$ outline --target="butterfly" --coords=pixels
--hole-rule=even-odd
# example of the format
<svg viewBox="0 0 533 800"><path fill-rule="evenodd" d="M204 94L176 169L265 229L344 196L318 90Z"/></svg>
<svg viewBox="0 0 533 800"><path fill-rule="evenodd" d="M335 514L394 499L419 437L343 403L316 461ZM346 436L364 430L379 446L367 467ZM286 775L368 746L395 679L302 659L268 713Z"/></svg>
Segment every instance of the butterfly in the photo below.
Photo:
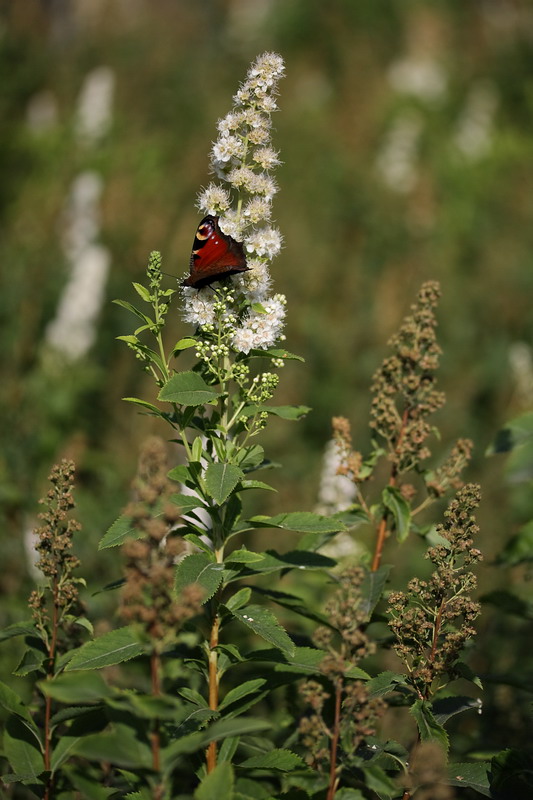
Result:
<svg viewBox="0 0 533 800"><path fill-rule="evenodd" d="M228 235L222 232L218 223L218 216L207 215L201 221L197 229L191 253L188 278L182 282L182 286L191 287L199 289L214 282L235 274L248 271L243 245Z"/></svg>

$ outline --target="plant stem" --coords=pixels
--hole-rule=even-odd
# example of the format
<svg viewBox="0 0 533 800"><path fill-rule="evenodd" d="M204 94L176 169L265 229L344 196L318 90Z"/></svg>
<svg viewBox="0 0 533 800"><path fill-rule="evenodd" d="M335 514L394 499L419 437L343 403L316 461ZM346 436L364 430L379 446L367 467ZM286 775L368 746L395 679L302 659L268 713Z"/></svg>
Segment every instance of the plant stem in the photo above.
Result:
<svg viewBox="0 0 533 800"><path fill-rule="evenodd" d="M218 677L217 648L220 623L220 618L217 612L212 623L209 646L210 646L209 659L209 708L215 711L218 709L218 695L219 697ZM216 742L211 742L207 751L207 773L211 772L216 766L217 760L217 749Z"/></svg>
<svg viewBox="0 0 533 800"><path fill-rule="evenodd" d="M375 550L371 568L371 571L374 572L378 570L381 562L382 554L385 541L387 537L387 513L386 510L381 519L378 529ZM409 409L407 408L403 411L401 425L396 445L393 453L398 454L404 436L409 414ZM398 470L397 463L393 463L391 474L388 485L390 487L395 487L397 482Z"/></svg>
<svg viewBox="0 0 533 800"><path fill-rule="evenodd" d="M342 681L339 677L335 684L335 707L333 731L330 750L330 769L328 791L326 800L333 800L338 783L337 766L338 743L340 735L341 707L342 693Z"/></svg>
<svg viewBox="0 0 533 800"><path fill-rule="evenodd" d="M159 654L154 647L150 657L151 683L151 692L153 697L159 696L161 692L160 674L161 668L161 662ZM160 769L160 722L158 718L154 718L151 736L152 758L152 767L155 773L159 775ZM160 782L154 789L153 800L161 800L163 792L163 786Z"/></svg>
<svg viewBox="0 0 533 800"><path fill-rule="evenodd" d="M47 671L47 680L52 680L54 676L58 629L59 613L58 590L58 581L55 577L53 584L52 625L51 637L49 647ZM45 699L44 742L44 766L46 771L50 771L51 763L51 736L50 725L52 705L52 698L47 695ZM52 796L53 777L50 774L45 789L44 800L49 800Z"/></svg>

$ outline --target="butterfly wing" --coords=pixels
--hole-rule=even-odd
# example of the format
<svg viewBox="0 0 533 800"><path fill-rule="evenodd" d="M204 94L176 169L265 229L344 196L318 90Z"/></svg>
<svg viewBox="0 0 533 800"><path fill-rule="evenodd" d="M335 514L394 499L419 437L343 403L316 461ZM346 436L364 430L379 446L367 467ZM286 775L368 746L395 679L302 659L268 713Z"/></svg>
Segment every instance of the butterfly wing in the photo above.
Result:
<svg viewBox="0 0 533 800"><path fill-rule="evenodd" d="M199 289L217 280L248 270L242 244L220 230L218 223L218 217L207 215L200 223L197 229L190 259L190 271L189 276L182 285Z"/></svg>

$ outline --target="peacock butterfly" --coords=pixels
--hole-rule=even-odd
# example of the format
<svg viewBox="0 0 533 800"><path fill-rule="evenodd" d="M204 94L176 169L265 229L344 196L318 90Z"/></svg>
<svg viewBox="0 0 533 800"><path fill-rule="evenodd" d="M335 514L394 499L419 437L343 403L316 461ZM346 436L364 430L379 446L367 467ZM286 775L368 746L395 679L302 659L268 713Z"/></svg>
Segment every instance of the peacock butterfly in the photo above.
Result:
<svg viewBox="0 0 533 800"><path fill-rule="evenodd" d="M198 289L237 273L248 271L243 246L230 236L223 233L220 229L217 216L207 215L202 220L198 226L193 244L190 260L190 270L188 278L181 285Z"/></svg>

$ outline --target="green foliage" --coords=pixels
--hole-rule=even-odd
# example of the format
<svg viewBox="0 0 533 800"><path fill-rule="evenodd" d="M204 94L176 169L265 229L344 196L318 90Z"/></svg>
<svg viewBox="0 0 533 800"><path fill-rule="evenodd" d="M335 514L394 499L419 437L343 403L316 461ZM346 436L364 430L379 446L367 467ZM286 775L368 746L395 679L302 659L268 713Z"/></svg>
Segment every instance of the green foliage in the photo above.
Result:
<svg viewBox="0 0 533 800"><path fill-rule="evenodd" d="M183 207L196 179L188 165L204 115L215 117L234 59L218 74L221 45L242 35L238 26L208 9L195 9L194 25L168 25L146 8L146 33L132 26L94 25L94 38L80 26L76 63L98 56L129 75L133 51L143 53L146 40L161 42L158 58L139 71L130 113L125 108L99 151L77 149L70 132L56 130L34 139L22 128L22 104L48 77L61 97L61 115L70 129L66 104L79 76L68 51L47 45L46 63L39 58L41 34L26 51L24 67L6 88L7 125L1 134L6 175L0 200L0 222L13 224L1 251L11 271L2 303L21 312L4 329L7 370L2 503L6 511L6 585L21 571L20 520L36 495L44 466L67 446L79 450L82 518L90 524L79 546L90 590L128 585L118 564L131 571L137 545L153 544L141 567L153 566L159 547L130 507L110 526L127 489L133 453L146 428L127 414L140 411L155 425L168 425L184 459L168 476L194 494L175 491L150 510L150 521L180 542L167 594L156 594L167 578L161 563L144 575L155 590L144 603L146 619L94 636L80 608L63 615L59 649L51 655L47 625L14 623L0 634L17 648L13 673L21 696L3 684L5 781L21 797L181 797L323 799L330 788L296 727L308 715L294 691L303 678L315 678L329 695L322 708L325 727L335 730L334 693L340 674L345 688L363 680L369 698L383 698L394 707L402 745L344 731L338 746L336 800L398 797L413 738L448 746L459 763L449 766L450 785L494 797L531 795L529 755L513 747L482 763L462 763L474 749L486 758L520 733L516 708L485 708L487 747L460 720L479 705L463 695L418 697L407 672L379 671L391 665L384 599L413 576L428 578L419 551L423 540L434 545L438 500L452 488L460 458L413 464L403 434L389 430L379 443L359 428L357 438L369 451L358 466L358 501L349 510L279 513L279 506L301 507L312 495L313 470L331 412L350 406L352 419L363 419L364 387L389 320L396 320L414 284L430 266L444 286L445 384L451 388L453 417L438 416L444 439L460 428L486 441L512 404L506 354L512 341L529 338L530 241L526 197L528 145L530 111L524 87L528 48L518 32L485 37L485 26L457 4L428 11L429 26L445 24L457 58L449 58L448 93L434 100L391 90L382 79L394 64L400 40L415 41L422 7L382 2L374 8L274 2L260 35L284 42L302 73L278 135L287 137L285 218L290 269L282 271L284 284L298 300L291 334L307 348L308 378L303 399L299 357L277 346L206 360L195 356L208 335L174 333L173 292L160 286L160 254L152 253L146 287L135 274L132 296L117 305L138 319L135 331L119 337L157 384L150 401L120 352L111 349L117 317L104 312L100 334L103 345L78 364L64 363L46 349L44 330L56 303L59 256L51 238L71 169L100 168L106 179L105 232L117 266L114 281L137 263L155 229L165 252L186 251L192 222L176 227L173 209ZM310 639L316 624L330 629L335 653L342 633L322 607L325 595L338 586L336 536L357 530L358 556L366 566L357 610L377 648L363 663L328 664L331 648ZM457 149L454 127L476 81L463 79L465 69L488 78L502 95L491 148L476 164ZM501 544L497 564L521 569L532 560L530 501L522 494L511 522L498 476L485 492L484 515ZM380 149L405 113L418 115L424 133L414 150L419 187L396 198L377 178ZM484 634L477 663L489 684L527 685L526 677L492 665L528 637L507 618L499 639ZM530 412L514 418L497 438L492 453L510 453L506 475L515 483L531 479ZM254 396L238 370L244 365L260 376L265 361L269 370L288 364L278 405ZM531 619L530 603L521 588L491 586L481 600L519 622ZM425 417L427 396L412 397L408 384L427 368L404 354L401 418ZM115 592L86 600L95 623L114 619ZM272 468L282 446L289 464L282 477L256 481L254 472ZM469 28L484 27L484 55L460 44ZM476 693L482 682L465 662L455 661L453 670ZM24 51L23 37L6 36L0 54L5 62ZM204 749L218 742L217 765L205 775ZM347 121L353 96L359 97L359 129ZM178 60L164 28L183 36ZM220 682L222 701L210 709L209 687ZM333 131L349 131L350 147L334 145ZM169 167L179 152L180 181L168 181ZM112 413L117 396L128 394L130 410ZM322 240L300 228L299 220L312 218ZM22 616L26 599L9 607L6 621ZM38 311L28 305L28 286L39 288ZM310 402L317 411L306 420L308 406L286 405L295 397ZM321 278L336 253L335 280ZM283 433L287 421L299 421L300 434ZM158 632L164 602L173 616ZM129 123L140 106L147 126ZM186 5L178 2L172 12L181 24ZM258 490L280 491L270 504ZM183 82L193 51L196 70ZM366 69L352 69L354 51ZM253 302L248 308L263 315L264 304ZM92 544L105 528L98 555ZM65 61L67 85L56 66ZM381 530L384 553L374 547ZM354 360L352 341L363 344ZM223 339L220 315L214 333ZM242 717L254 705L257 718ZM359 693L358 714L367 700Z"/></svg>

